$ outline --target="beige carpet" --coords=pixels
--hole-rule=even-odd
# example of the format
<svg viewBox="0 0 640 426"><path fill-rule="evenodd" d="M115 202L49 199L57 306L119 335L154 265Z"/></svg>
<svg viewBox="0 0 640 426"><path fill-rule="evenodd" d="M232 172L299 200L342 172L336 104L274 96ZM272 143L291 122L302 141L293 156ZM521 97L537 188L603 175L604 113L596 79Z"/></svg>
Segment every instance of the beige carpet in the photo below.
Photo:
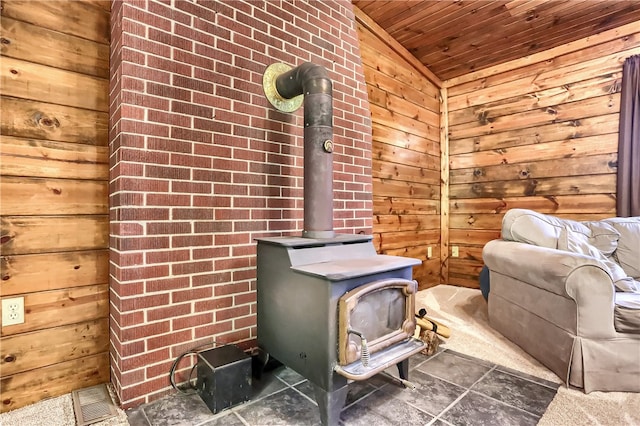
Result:
<svg viewBox="0 0 640 426"><path fill-rule="evenodd" d="M44 400L6 413L0 414L0 426L75 426L76 422L71 393L60 396ZM117 411L117 416L106 419L100 422L93 423L92 426L120 426L129 425L125 412L118 408ZM109 390L115 403L113 390L110 388Z"/></svg>
<svg viewBox="0 0 640 426"><path fill-rule="evenodd" d="M488 322L487 305L479 290L445 285L440 285L417 293L416 310L424 307L433 318L439 320L451 328L452 334L450 338L443 342L443 347L476 357L538 377L559 383L562 382L557 376L491 328ZM640 426L640 394L620 392L593 392L589 394L562 385L538 424L545 426L571 425Z"/></svg>

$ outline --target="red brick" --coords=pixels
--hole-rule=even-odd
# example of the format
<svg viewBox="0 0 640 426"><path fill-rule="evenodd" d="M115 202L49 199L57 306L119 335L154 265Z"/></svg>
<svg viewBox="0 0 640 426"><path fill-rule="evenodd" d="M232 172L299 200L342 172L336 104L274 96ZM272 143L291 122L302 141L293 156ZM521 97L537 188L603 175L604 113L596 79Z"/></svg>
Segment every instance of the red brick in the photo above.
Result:
<svg viewBox="0 0 640 426"><path fill-rule="evenodd" d="M249 290L249 286L245 283L239 283L235 284L217 285L214 288L214 295L215 297L231 294L245 292Z"/></svg>
<svg viewBox="0 0 640 426"><path fill-rule="evenodd" d="M116 275L117 280L126 281L141 280L151 278L165 277L169 275L169 267L166 265L157 265L153 266L139 266L130 268L122 269Z"/></svg>
<svg viewBox="0 0 640 426"><path fill-rule="evenodd" d="M226 308L231 307L234 301L233 297L229 296L223 297L201 301L195 303L195 311L198 312L207 311L211 311L222 308Z"/></svg>
<svg viewBox="0 0 640 426"><path fill-rule="evenodd" d="M173 330L178 330L186 328L192 328L203 325L212 324L213 322L213 314L209 312L209 313L200 314L194 315L187 317L176 318L172 320L172 326Z"/></svg>
<svg viewBox="0 0 640 426"><path fill-rule="evenodd" d="M147 350L153 350L164 347L170 346L192 340L192 334L193 334L191 330L183 330L174 332L159 336L147 339Z"/></svg>
<svg viewBox="0 0 640 426"><path fill-rule="evenodd" d="M225 283L231 281L231 272L226 271L209 274L196 275L192 277L192 282L194 286L198 286L205 285Z"/></svg>
<svg viewBox="0 0 640 426"><path fill-rule="evenodd" d="M220 309L215 312L215 318L216 322L220 322L226 320L245 316L250 313L250 308L247 304L242 306L234 307L227 309Z"/></svg>
<svg viewBox="0 0 640 426"><path fill-rule="evenodd" d="M149 309L146 314L147 321L154 321L171 318L178 316L182 316L191 313L191 308L190 304L182 304L180 305L173 305L159 308ZM159 334L158 332L153 334Z"/></svg>
<svg viewBox="0 0 640 426"><path fill-rule="evenodd" d="M172 290L186 288L190 285L188 277L171 277L171 278L156 280L147 280L145 284L145 289L148 293L152 292Z"/></svg>
<svg viewBox="0 0 640 426"><path fill-rule="evenodd" d="M202 273L209 272L213 271L213 263L209 260L203 260L203 261L183 263L175 263L171 265L171 271L172 275L176 275L197 274Z"/></svg>
<svg viewBox="0 0 640 426"><path fill-rule="evenodd" d="M142 338L146 338L150 336L166 333L170 330L170 325L169 321L161 321L163 322L158 322L125 329L122 332L122 340L125 342L133 340L137 340ZM138 367L145 364L135 365L135 367ZM123 365L123 370L127 370ZM141 358L138 355L137 358Z"/></svg>
<svg viewBox="0 0 640 426"><path fill-rule="evenodd" d="M189 250L174 250L154 251L150 251L145 254L145 260L147 264L161 263L178 262L184 262L190 260L190 254Z"/></svg>
<svg viewBox="0 0 640 426"><path fill-rule="evenodd" d="M225 322L220 322L213 324L206 325L199 327L195 327L195 337L198 338L214 335L218 335L219 333L226 332L232 330L233 326L232 321L227 321ZM216 337L216 341L219 343L227 343L219 341Z"/></svg>
<svg viewBox="0 0 640 426"><path fill-rule="evenodd" d="M146 194L146 206L188 206L191 204L190 195L168 194Z"/></svg>
<svg viewBox="0 0 640 426"><path fill-rule="evenodd" d="M133 298L122 300L121 307L121 311L124 312L147 308L162 305L167 305L169 302L169 294L160 294L158 295L140 296Z"/></svg>
<svg viewBox="0 0 640 426"><path fill-rule="evenodd" d="M211 287L203 287L199 288L172 292L171 297L172 303L181 303L181 302L197 300L198 299L211 298L213 294Z"/></svg>

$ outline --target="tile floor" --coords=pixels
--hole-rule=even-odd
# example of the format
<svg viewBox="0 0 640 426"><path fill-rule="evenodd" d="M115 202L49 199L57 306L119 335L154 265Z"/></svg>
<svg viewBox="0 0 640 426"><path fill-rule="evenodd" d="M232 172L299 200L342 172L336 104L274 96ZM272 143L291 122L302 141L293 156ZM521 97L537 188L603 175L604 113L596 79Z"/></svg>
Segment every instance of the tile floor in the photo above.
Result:
<svg viewBox="0 0 640 426"><path fill-rule="evenodd" d="M404 389L381 374L363 382L353 382L350 386L345 407L341 414L341 426L420 425L536 425L538 421L555 395L559 384L550 382L452 351L443 350L430 357L418 354L411 358L409 380L416 385L416 390ZM250 401L213 415L198 395L175 394L126 412L131 426L160 426L169 425L192 426L215 426L320 425L320 417L311 386L304 378L289 368L281 366L265 373L260 381L253 378L253 396ZM387 371L397 376L397 368Z"/></svg>

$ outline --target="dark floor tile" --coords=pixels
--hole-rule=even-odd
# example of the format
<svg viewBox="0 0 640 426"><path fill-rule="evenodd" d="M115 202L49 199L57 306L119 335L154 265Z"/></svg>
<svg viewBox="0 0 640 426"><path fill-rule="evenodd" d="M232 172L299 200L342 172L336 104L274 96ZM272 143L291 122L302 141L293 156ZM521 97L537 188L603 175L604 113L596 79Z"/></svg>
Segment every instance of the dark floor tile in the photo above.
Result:
<svg viewBox="0 0 640 426"><path fill-rule="evenodd" d="M433 423L432 422L430 426L456 426L441 419L437 419Z"/></svg>
<svg viewBox="0 0 640 426"><path fill-rule="evenodd" d="M532 414L500 402L486 396L470 391L458 402L441 416L443 420L457 426L503 426L508 425L529 426L533 426L537 424L539 417Z"/></svg>
<svg viewBox="0 0 640 426"><path fill-rule="evenodd" d="M463 387L467 389L494 367L477 362L479 360L472 360L467 357L461 357L448 351L446 351L418 366L418 370L445 380Z"/></svg>
<svg viewBox="0 0 640 426"><path fill-rule="evenodd" d="M480 359L472 356L455 351L448 349L444 350L449 354L458 356L459 357L472 361L478 364L490 367L498 366L498 365L485 360Z"/></svg>
<svg viewBox="0 0 640 426"><path fill-rule="evenodd" d="M250 426L282 425L302 426L309 425L320 425L320 416L318 407L297 391L291 388L286 389L266 397L256 402L242 406L236 409L235 413L242 417Z"/></svg>
<svg viewBox="0 0 640 426"><path fill-rule="evenodd" d="M126 416L127 414L127 419L130 426L151 426L144 414L142 407L129 410L125 411Z"/></svg>
<svg viewBox="0 0 640 426"><path fill-rule="evenodd" d="M413 425L425 425L429 423L433 417L402 401L389 397L389 395L381 391L375 391L359 401L344 410L341 414L341 424L345 426L354 426Z"/></svg>
<svg viewBox="0 0 640 426"><path fill-rule="evenodd" d="M187 394L177 393L165 397L143 407L145 413L149 421L152 426L179 425L197 425L213 418L213 414L202 400L198 394Z"/></svg>
<svg viewBox="0 0 640 426"><path fill-rule="evenodd" d="M522 378L500 371L494 370L486 376L472 387L472 391L484 394L510 405L527 411L539 417L543 415L551 401L555 396L556 390Z"/></svg>
<svg viewBox="0 0 640 426"><path fill-rule="evenodd" d="M286 367L282 367L277 369L273 371L273 374L285 382L290 385L294 385L301 382L305 380L305 378L294 370L290 368Z"/></svg>
<svg viewBox="0 0 640 426"><path fill-rule="evenodd" d="M252 393L251 400L254 401L281 390L288 386L277 378L275 374L280 370L275 370L263 373L260 379L253 377L252 380Z"/></svg>
<svg viewBox="0 0 640 426"><path fill-rule="evenodd" d="M312 400L315 401L315 393L313 384L307 380L305 380L305 381L296 385L295 386L296 389L305 395Z"/></svg>
<svg viewBox="0 0 640 426"><path fill-rule="evenodd" d="M556 390L563 384L559 382L554 382L531 375L509 368L498 365L496 368L496 370L505 372L528 380L542 385L550 388Z"/></svg>
<svg viewBox="0 0 640 426"><path fill-rule="evenodd" d="M199 426L244 426L244 424L237 415L233 412L224 412L215 416L215 418L202 424L197 425Z"/></svg>
<svg viewBox="0 0 640 426"><path fill-rule="evenodd" d="M466 390L461 387L424 373L418 370L413 370L410 379L417 389L403 388L392 384L385 386L380 390L400 400L408 403L424 411L433 415L437 415L454 401Z"/></svg>
<svg viewBox="0 0 640 426"><path fill-rule="evenodd" d="M377 388L367 381L359 381L353 382L348 385L348 391L346 399L345 406L347 406L362 398L376 390Z"/></svg>
<svg viewBox="0 0 640 426"><path fill-rule="evenodd" d="M358 400L377 389L377 387L371 384L367 379L363 381L355 381L348 385L348 391L345 404L347 406ZM316 402L315 395L314 385L308 381L305 381L295 386L296 389L304 394L312 400Z"/></svg>

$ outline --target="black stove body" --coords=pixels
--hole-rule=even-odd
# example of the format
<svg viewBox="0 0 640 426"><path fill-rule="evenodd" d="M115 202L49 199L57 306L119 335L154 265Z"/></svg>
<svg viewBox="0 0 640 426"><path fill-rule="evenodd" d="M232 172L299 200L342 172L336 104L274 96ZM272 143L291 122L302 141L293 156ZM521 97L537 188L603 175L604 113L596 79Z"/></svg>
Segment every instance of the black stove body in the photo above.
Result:
<svg viewBox="0 0 640 426"><path fill-rule="evenodd" d="M424 343L410 337L370 354L367 365L360 360L341 366L338 357L340 299L346 294L371 283L407 281L415 292L416 283L412 280L412 267L421 261L411 258L376 254L370 236L356 235L339 235L333 238L321 240L296 237L266 238L258 240L257 316L258 344L261 350L301 374L313 384L322 422L326 425L336 425L345 402L348 381L366 379L394 364L398 365L401 378L408 378L408 357L424 349ZM408 309L401 308L402 314L413 309L413 294L407 296ZM365 322L387 321L387 318L368 318Z"/></svg>

